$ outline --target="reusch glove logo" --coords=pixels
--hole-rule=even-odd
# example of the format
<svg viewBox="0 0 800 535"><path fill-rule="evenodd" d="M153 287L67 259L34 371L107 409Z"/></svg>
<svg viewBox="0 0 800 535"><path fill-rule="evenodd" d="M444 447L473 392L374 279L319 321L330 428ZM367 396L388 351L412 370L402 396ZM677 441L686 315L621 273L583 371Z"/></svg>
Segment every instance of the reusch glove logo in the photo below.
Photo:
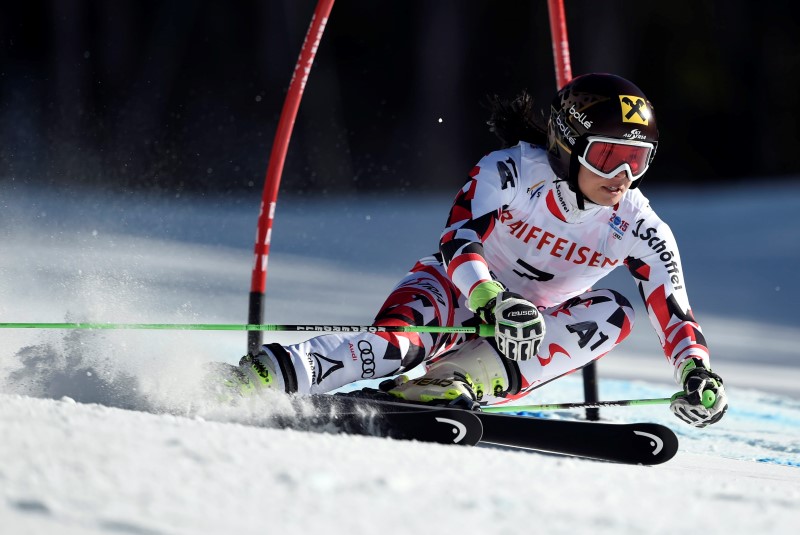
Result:
<svg viewBox="0 0 800 535"><path fill-rule="evenodd" d="M534 309L519 307L516 309L511 309L507 311L504 315L504 317L509 318L513 318L519 316L531 316L535 317L538 316L538 312Z"/></svg>

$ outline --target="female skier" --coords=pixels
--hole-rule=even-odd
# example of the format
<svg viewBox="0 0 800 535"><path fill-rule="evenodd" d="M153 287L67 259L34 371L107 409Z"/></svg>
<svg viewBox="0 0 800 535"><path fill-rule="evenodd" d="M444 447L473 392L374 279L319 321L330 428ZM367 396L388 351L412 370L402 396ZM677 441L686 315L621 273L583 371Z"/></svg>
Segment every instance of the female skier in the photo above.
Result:
<svg viewBox="0 0 800 535"><path fill-rule="evenodd" d="M504 147L481 158L458 193L441 236L438 253L421 259L395 287L373 321L375 326L474 326L483 322L496 325L493 339L464 333L443 334L367 332L332 332L295 345L266 344L258 355L244 357L235 370L235 387L246 393L265 387L292 393L324 393L359 380L398 376L381 383L381 389L399 398L416 402L467 405L508 403L607 354L631 333L635 312L626 298L613 290L592 287L613 269L624 265L635 280L674 377L683 390L674 395L670 410L689 424L699 428L720 420L728 406L722 379L710 369L708 347L690 308L677 245L669 226L658 217L638 187L655 154L659 138L652 106L638 86L611 74L588 74L574 79L554 96L546 129L533 111L531 98L525 92L511 102L493 98L490 125ZM427 373L410 381L403 373L424 362ZM710 389L717 398L712 407L703 406L703 393Z"/></svg>

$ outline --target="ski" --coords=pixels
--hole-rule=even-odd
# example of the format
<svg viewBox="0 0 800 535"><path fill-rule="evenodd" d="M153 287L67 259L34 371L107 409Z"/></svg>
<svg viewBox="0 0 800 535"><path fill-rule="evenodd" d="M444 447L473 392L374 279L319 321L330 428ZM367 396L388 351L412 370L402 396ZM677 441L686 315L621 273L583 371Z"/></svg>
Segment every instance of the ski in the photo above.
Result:
<svg viewBox="0 0 800 535"><path fill-rule="evenodd" d="M459 409L435 406L416 405L351 397L340 395L296 396L292 401L295 410L291 413L274 417L271 424L277 427L308 431L329 431L369 436L469 446L477 445L482 436L482 423L477 413Z"/></svg>
<svg viewBox="0 0 800 535"><path fill-rule="evenodd" d="M455 408L430 405L415 405L395 402L395 398L376 390L366 390L345 394L293 395L287 396L288 406L281 403L259 420L257 425L313 432L344 433L397 439L472 446L478 444L482 436L482 423L476 413ZM207 365L207 375L205 386L209 393L223 403L230 403L242 395L239 389L246 380L237 366L225 363L212 362Z"/></svg>
<svg viewBox="0 0 800 535"><path fill-rule="evenodd" d="M621 463L652 465L666 462L678 452L678 439L670 429L662 425L650 423L616 424L612 423L563 420L484 412L459 407L411 403L398 400L382 391L367 388L347 393L290 396L291 411L272 414L268 419L268 426L310 431L337 432L390 438L472 446L484 443ZM211 364L211 376L230 374L238 369L234 366L224 364Z"/></svg>
<svg viewBox="0 0 800 535"><path fill-rule="evenodd" d="M660 424L644 423L619 424L613 423L547 419L543 418L485 413L477 412L478 417L482 421L484 430L482 442L606 461L629 464L655 465L663 463L674 457L678 450L678 439L672 430Z"/></svg>
<svg viewBox="0 0 800 535"><path fill-rule="evenodd" d="M648 423L619 424L615 423L549 419L525 416L487 413L450 407L434 406L387 400L385 393L360 391L349 394L303 396L296 398L312 405L314 414L312 421L301 419L294 422L294 426L305 423L318 426L332 423L344 432L388 436L393 438L473 445L478 442L482 443L626 464L656 465L670 460L678 452L678 439L672 430L660 424ZM461 434L459 423L467 430L461 440L453 440ZM476 419L481 425L476 427Z"/></svg>

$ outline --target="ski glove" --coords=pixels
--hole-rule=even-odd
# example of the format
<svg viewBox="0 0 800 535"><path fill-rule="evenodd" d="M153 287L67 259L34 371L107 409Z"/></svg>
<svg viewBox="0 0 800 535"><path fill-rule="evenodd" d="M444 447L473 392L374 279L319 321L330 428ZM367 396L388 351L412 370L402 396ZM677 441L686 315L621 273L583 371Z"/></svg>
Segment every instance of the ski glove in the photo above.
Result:
<svg viewBox="0 0 800 535"><path fill-rule="evenodd" d="M702 428L721 420L728 407L727 398L721 377L706 367L701 359L690 359L682 369L682 382L684 390L673 395L670 407L673 413L683 421L697 428Z"/></svg>
<svg viewBox="0 0 800 535"><path fill-rule="evenodd" d="M468 305L471 310L479 315L487 323L495 323L495 340L500 353L511 360L524 361L535 357L545 333L545 326L544 321L536 306L516 293L505 291L501 284L495 281L487 281L476 286L470 294Z"/></svg>

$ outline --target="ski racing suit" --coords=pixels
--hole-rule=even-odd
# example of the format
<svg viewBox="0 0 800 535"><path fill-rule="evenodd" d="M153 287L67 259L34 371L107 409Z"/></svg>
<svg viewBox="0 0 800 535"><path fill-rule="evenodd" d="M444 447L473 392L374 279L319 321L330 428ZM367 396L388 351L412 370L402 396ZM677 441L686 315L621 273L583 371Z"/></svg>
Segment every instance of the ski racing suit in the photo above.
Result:
<svg viewBox="0 0 800 535"><path fill-rule="evenodd" d="M648 314L678 383L681 366L688 358L699 358L710 366L705 339L690 309L678 249L670 228L656 215L639 189L628 189L619 204L609 207L589 203L580 211L574 192L552 172L545 149L523 142L513 147L493 152L481 159L455 198L437 254L421 259L395 287L376 316L374 326L473 326L482 322L466 305L468 294L477 284L494 279L536 305L542 313L547 330L536 359L516 362L498 355L492 341L469 334L339 332L322 335L286 348L296 369L299 393L329 392L352 382L395 375L411 369L424 362L429 370L447 361L471 374L479 401L492 404L514 400L549 381L576 370L607 354L631 332L635 311L625 297L613 290L591 288L614 268L625 265L636 282Z"/></svg>

